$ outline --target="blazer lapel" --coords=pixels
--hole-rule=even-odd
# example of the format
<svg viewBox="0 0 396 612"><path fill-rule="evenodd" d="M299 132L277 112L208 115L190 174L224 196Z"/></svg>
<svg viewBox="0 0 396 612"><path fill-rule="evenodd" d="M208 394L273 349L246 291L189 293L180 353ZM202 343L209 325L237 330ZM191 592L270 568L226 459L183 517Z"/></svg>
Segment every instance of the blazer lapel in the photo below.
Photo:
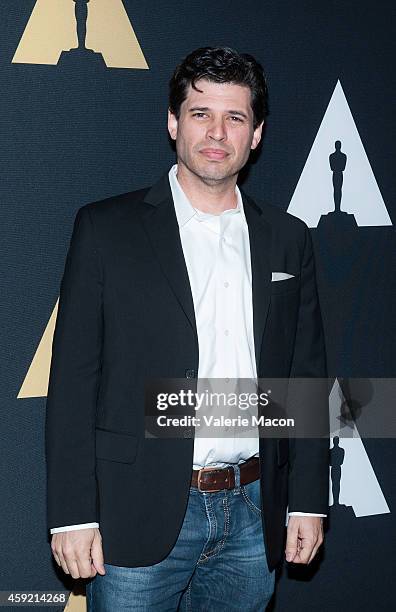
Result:
<svg viewBox="0 0 396 612"><path fill-rule="evenodd" d="M187 317L194 331L198 342L194 307L190 284L182 247L177 219L174 207L171 189L169 184L168 173L166 173L149 189L143 201L151 205L142 214L142 220L145 228L163 271L175 295Z"/></svg>
<svg viewBox="0 0 396 612"><path fill-rule="evenodd" d="M249 233L251 259L252 281L253 321L254 332L255 352L258 377L259 375L259 363L262 340L269 308L271 287L271 268L270 263L271 241L271 226L265 219L261 208L240 187Z"/></svg>

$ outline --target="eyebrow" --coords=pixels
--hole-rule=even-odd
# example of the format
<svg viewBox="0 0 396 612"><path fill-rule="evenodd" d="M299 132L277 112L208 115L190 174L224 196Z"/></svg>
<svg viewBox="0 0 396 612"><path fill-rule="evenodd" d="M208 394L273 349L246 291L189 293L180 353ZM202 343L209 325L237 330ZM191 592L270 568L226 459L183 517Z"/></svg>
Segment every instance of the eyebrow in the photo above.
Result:
<svg viewBox="0 0 396 612"><path fill-rule="evenodd" d="M226 112L233 115L239 115L247 119L249 118L244 112L236 110L227 110ZM200 111L204 112L212 110L208 107L192 107L188 109L188 112L196 111Z"/></svg>

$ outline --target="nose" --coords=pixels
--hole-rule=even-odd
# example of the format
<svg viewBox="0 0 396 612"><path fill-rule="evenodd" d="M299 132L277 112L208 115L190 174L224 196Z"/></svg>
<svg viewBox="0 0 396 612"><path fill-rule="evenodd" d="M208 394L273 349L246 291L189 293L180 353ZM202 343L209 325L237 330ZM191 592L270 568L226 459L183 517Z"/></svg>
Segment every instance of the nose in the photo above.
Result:
<svg viewBox="0 0 396 612"><path fill-rule="evenodd" d="M213 118L213 119L207 131L207 136L212 139L218 141L224 141L227 137L226 127L225 126L222 118Z"/></svg>

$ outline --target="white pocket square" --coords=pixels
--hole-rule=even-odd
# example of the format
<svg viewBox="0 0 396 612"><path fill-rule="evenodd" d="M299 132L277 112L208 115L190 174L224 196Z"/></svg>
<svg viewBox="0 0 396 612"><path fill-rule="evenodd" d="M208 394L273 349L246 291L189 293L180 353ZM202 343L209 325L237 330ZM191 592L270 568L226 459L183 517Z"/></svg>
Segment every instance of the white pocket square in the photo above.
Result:
<svg viewBox="0 0 396 612"><path fill-rule="evenodd" d="M279 281L284 280L289 278L294 277L294 275L284 272L272 272L272 276L271 281Z"/></svg>

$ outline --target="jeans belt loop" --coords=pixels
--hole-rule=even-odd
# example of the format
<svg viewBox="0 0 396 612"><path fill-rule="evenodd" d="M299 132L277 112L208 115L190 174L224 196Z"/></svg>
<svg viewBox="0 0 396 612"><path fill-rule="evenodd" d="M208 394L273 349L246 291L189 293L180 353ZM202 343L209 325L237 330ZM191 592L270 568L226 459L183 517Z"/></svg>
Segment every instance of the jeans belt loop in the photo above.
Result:
<svg viewBox="0 0 396 612"><path fill-rule="evenodd" d="M240 485L240 468L239 464L236 464L232 466L234 470L235 481L235 485L233 494L236 495L240 493L241 492Z"/></svg>

